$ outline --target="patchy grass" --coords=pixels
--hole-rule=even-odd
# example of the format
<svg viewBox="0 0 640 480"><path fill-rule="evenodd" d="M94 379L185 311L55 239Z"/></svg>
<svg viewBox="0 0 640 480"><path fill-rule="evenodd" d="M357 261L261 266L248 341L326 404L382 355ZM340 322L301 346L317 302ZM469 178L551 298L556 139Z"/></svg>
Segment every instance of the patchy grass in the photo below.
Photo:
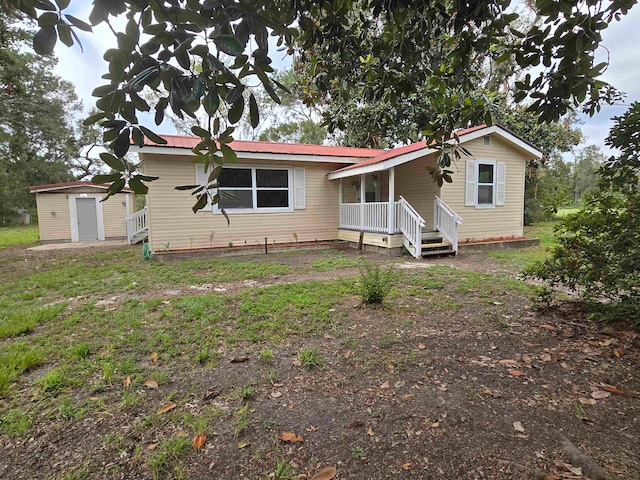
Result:
<svg viewBox="0 0 640 480"><path fill-rule="evenodd" d="M0 227L0 249L16 245L22 245L26 246L37 243L39 240L39 233L38 224L33 225L12 227Z"/></svg>
<svg viewBox="0 0 640 480"><path fill-rule="evenodd" d="M504 265L522 270L529 265L537 261L545 260L549 255L550 250L556 243L553 237L554 228L558 223L558 221L551 221L547 222L542 222L529 226L525 227L525 236L531 238L540 238L540 246L522 249L495 251L487 252L489 256L497 260Z"/></svg>
<svg viewBox="0 0 640 480"><path fill-rule="evenodd" d="M337 465L340 478L398 478L439 465L441 478L514 478L492 460L499 458L550 474L558 474L558 447L553 433L559 428L591 448L589 452L632 479L639 472L637 448L618 434L638 413L638 406L626 397L604 399L595 405L582 405L577 398L590 398L606 363L607 380L626 390L638 390L635 340L629 332L607 338L585 325L586 336L559 320L532 312L528 295L532 287L508 274L473 272L426 261L423 268L402 270L383 305L361 305L357 272L337 272L333 280L309 280L316 271L331 279L329 263L318 269L314 262L336 261L334 270L355 260L341 251L161 264L141 262L135 250L117 248L86 253L10 256L2 266L1 311L10 313L12 330L0 340L0 470L11 478L83 478L119 478L123 472L135 478L223 478L231 473L240 478L289 478L302 474L309 478L326 465ZM188 285L217 284L220 278L234 279L235 287L221 292L190 290ZM591 430L576 414L576 405L600 426ZM194 434L207 433L206 445L197 451L190 442ZM295 446L280 440L284 431L305 437ZM528 439L515 438L512 423L523 421ZM47 462L30 461L42 454L42 442L27 440L31 437L46 439ZM603 442L619 456L613 459L596 449ZM65 303L42 308L35 306L56 299ZM21 318L40 318L26 327ZM575 325L581 315L571 312L570 321ZM229 363L238 356L248 356L248 361ZM544 450L548 462L532 454ZM510 370L522 370L522 377L513 377ZM269 278L261 283L236 281ZM111 304L97 301L117 297Z"/></svg>
<svg viewBox="0 0 640 480"><path fill-rule="evenodd" d="M14 311L0 311L0 339L8 337L12 337L33 331L37 325L44 321L52 320L66 307L66 303L58 303L41 309Z"/></svg>

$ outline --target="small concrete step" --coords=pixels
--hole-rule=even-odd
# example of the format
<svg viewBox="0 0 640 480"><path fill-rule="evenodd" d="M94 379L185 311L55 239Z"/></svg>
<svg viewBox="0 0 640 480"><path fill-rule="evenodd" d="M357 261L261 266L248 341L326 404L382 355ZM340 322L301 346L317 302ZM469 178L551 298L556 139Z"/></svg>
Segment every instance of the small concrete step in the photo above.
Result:
<svg viewBox="0 0 640 480"><path fill-rule="evenodd" d="M432 250L422 251L422 257L432 256L443 255L451 255L456 254L454 250L449 248L449 249L436 250Z"/></svg>

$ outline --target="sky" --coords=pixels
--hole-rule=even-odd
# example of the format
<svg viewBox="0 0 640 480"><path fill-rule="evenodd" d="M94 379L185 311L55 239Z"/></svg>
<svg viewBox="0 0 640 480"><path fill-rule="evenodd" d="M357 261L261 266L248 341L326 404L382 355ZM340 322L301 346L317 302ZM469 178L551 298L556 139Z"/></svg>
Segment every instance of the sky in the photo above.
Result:
<svg viewBox="0 0 640 480"><path fill-rule="evenodd" d="M603 46L597 53L597 62L605 61L610 54L610 64L602 79L626 94L623 106L603 106L601 111L592 117L581 115L581 128L585 138L584 144L578 147L594 144L600 147L607 156L614 153L604 145L604 141L612 124L611 117L622 115L631 102L640 100L640 20L640 6L635 6L621 21L612 23L603 33ZM102 24L94 29L92 34L78 32L83 44L84 52L76 46L68 48L58 42L55 52L59 60L54 72L74 84L87 112L94 104L96 99L90 95L93 89L107 82L100 77L107 72L107 64L102 57L106 50L116 45L115 39L106 25ZM142 114L138 116L142 123L160 133L174 133L173 126L167 121L157 128L150 114ZM88 19L91 6L90 2L71 2L71 7L66 11L82 19ZM280 69L287 68L292 60L279 51L273 55L274 67ZM123 15L112 21L116 30L123 29L125 20Z"/></svg>

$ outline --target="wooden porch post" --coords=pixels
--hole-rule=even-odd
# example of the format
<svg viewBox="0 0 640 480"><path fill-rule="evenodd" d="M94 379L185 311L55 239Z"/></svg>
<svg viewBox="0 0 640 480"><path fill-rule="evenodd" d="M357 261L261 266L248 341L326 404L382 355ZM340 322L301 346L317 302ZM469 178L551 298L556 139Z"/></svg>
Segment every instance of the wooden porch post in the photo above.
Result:
<svg viewBox="0 0 640 480"><path fill-rule="evenodd" d="M395 231L395 167L391 167L388 172L389 172L388 199L388 233L392 235Z"/></svg>
<svg viewBox="0 0 640 480"><path fill-rule="evenodd" d="M343 222L342 214L343 194L343 180L341 177L339 180L339 228L342 228Z"/></svg>
<svg viewBox="0 0 640 480"><path fill-rule="evenodd" d="M361 231L364 231L365 227L365 206L364 208L366 193L366 188L365 183L366 179L366 175L362 174L360 177L360 198L361 208L360 206L361 212Z"/></svg>

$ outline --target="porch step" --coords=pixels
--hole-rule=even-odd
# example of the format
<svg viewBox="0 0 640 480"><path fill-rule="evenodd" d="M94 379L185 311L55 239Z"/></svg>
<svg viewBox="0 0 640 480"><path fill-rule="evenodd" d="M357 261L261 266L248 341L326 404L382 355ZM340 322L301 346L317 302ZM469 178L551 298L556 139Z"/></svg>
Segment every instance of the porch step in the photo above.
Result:
<svg viewBox="0 0 640 480"><path fill-rule="evenodd" d="M432 250L433 249L441 249L445 247L450 247L451 245L449 242L445 241L440 241L442 242L434 243L422 243L422 249Z"/></svg>
<svg viewBox="0 0 640 480"><path fill-rule="evenodd" d="M131 240L130 244L133 245L137 244L147 239L148 235L148 231L144 229L144 231L138 233L134 235L134 236Z"/></svg>
<svg viewBox="0 0 640 480"><path fill-rule="evenodd" d="M422 253L422 257L442 255L454 255L455 253L453 249L449 248L448 249L436 250L423 250Z"/></svg>

